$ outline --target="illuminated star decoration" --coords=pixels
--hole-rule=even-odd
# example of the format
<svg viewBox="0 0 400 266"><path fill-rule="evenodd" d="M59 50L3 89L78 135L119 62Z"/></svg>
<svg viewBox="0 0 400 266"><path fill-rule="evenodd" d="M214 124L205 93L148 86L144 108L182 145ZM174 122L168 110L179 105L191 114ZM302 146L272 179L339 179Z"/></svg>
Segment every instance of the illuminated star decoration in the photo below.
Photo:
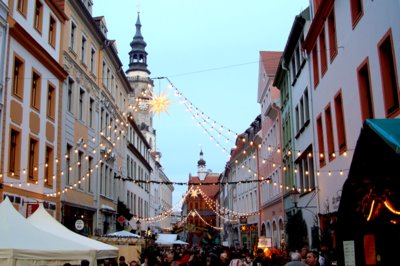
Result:
<svg viewBox="0 0 400 266"><path fill-rule="evenodd" d="M192 189L191 192L191 197L196 198L198 195L197 189Z"/></svg>
<svg viewBox="0 0 400 266"><path fill-rule="evenodd" d="M152 93L151 97L152 96L150 101L148 102L150 106L150 110L153 112L158 114L159 117L160 115L160 113L163 112L168 113L168 108L171 103L172 102L168 99L168 95L164 92L163 92L158 95L156 93Z"/></svg>

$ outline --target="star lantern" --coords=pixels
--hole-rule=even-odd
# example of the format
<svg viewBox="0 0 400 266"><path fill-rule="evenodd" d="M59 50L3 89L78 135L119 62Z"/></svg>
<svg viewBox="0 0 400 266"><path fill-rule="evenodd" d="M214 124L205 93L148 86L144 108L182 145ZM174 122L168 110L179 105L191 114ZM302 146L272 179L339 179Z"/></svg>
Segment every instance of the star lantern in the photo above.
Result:
<svg viewBox="0 0 400 266"><path fill-rule="evenodd" d="M152 96L150 101L149 99L150 110L153 112L158 114L159 117L161 112L165 112L168 113L168 108L171 103L172 102L168 99L168 95L164 92L163 92L158 95L156 93L152 93Z"/></svg>
<svg viewBox="0 0 400 266"><path fill-rule="evenodd" d="M198 193L196 189L192 189L191 192L191 197L196 198L197 198L198 194Z"/></svg>

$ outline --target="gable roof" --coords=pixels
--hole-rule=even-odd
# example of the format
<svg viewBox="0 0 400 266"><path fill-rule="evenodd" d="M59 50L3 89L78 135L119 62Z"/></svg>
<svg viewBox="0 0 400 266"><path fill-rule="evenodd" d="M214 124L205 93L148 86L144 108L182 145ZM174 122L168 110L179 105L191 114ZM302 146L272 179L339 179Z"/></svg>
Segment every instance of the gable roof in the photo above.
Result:
<svg viewBox="0 0 400 266"><path fill-rule="evenodd" d="M210 173L202 180L197 176L190 176L189 179L189 186L192 185L198 185L203 192L209 197L213 199L215 196L219 191L219 174L217 173Z"/></svg>
<svg viewBox="0 0 400 266"><path fill-rule="evenodd" d="M282 57L282 52L274 51L260 51L260 57L265 71L268 76L274 76L277 70L280 61L281 55Z"/></svg>

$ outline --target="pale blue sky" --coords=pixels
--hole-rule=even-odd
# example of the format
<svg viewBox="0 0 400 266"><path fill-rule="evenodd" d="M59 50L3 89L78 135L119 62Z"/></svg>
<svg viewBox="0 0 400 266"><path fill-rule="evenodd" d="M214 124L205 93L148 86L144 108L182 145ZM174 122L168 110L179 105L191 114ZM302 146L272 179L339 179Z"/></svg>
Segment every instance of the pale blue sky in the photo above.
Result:
<svg viewBox="0 0 400 266"><path fill-rule="evenodd" d="M161 76L168 77L178 90L196 107L217 123L218 127L222 126L238 133L244 132L260 112L260 107L257 101L259 51L283 51L295 16L308 6L309 0L250 0L246 1L224 0L122 0L115 1L94 0L93 16L105 15L108 31L108 38L116 40L120 58L126 71L128 67L128 54L131 48L129 44L132 40L135 33L135 25L139 5L143 37L147 44L146 50L148 54L147 62L152 78ZM223 171L229 156L222 147L229 151L234 145L234 139L226 145L225 140L214 134L215 139L221 141L219 146L210 138L185 109L171 89L167 89L167 80L155 80L154 92L159 93L165 91L172 102L168 112L154 117L154 126L157 131L157 147L162 154L161 163L169 179L174 182L188 182L189 173L197 176L197 163L201 146L207 164L207 168L219 173ZM181 197L187 187L176 185L173 198L174 205Z"/></svg>

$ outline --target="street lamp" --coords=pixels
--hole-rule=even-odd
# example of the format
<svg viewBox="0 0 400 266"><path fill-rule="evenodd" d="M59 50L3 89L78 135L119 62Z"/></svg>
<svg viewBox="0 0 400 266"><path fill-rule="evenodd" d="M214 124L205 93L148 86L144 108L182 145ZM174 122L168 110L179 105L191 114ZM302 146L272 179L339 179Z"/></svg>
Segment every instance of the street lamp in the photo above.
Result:
<svg viewBox="0 0 400 266"><path fill-rule="evenodd" d="M136 231L138 235L141 235L141 224L140 220L137 220L136 225Z"/></svg>
<svg viewBox="0 0 400 266"><path fill-rule="evenodd" d="M292 203L297 210L298 206L298 202L300 193L294 186L291 192L291 195L290 195Z"/></svg>

